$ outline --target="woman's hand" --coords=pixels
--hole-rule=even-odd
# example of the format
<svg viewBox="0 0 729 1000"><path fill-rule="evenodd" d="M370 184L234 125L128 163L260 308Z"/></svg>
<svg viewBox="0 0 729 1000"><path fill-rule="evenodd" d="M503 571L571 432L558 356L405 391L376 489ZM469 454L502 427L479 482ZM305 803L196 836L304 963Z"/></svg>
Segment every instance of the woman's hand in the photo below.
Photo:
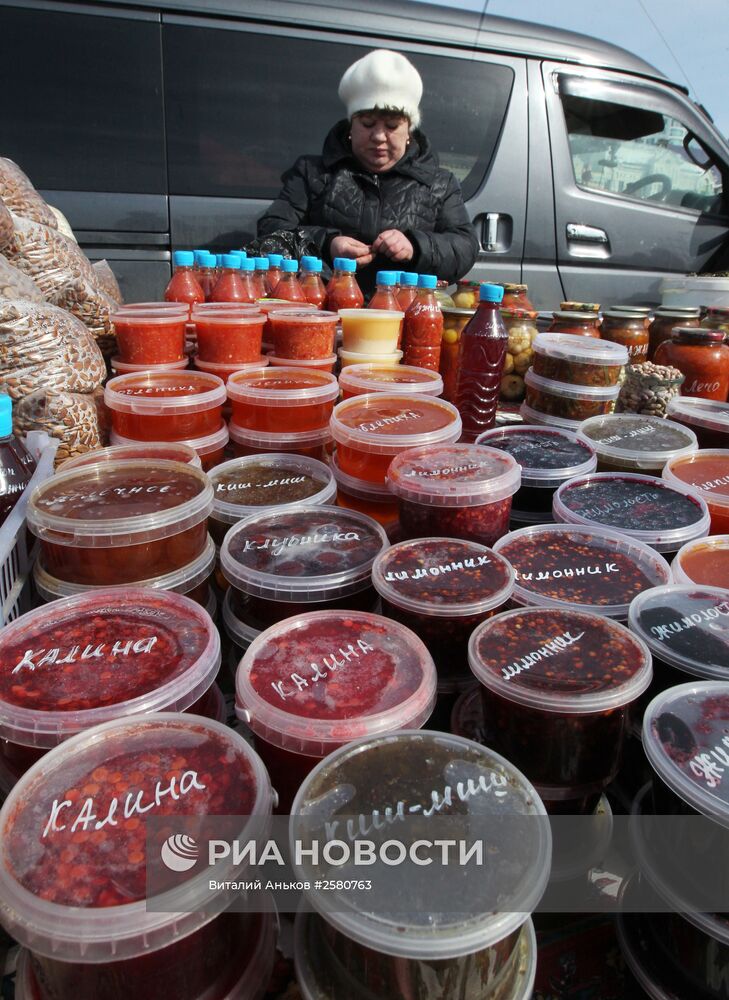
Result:
<svg viewBox="0 0 729 1000"><path fill-rule="evenodd" d="M412 244L402 232L393 228L380 233L373 243L371 249L373 255L379 253L396 262L411 261L414 255L414 249Z"/></svg>
<svg viewBox="0 0 729 1000"><path fill-rule="evenodd" d="M363 267L372 262L374 258L371 247L351 237L345 236L337 236L331 241L330 248L330 254L332 258L340 257L356 259L358 267Z"/></svg>

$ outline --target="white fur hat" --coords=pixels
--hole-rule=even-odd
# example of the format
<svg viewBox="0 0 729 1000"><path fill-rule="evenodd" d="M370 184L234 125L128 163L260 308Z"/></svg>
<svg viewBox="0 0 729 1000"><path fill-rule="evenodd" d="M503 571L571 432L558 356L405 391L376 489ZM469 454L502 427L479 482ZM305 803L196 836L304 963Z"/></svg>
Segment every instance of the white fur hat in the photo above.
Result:
<svg viewBox="0 0 729 1000"><path fill-rule="evenodd" d="M422 80L416 68L402 55L393 51L381 49L372 51L351 65L342 76L339 86L338 93L346 108L349 119L358 112L375 109L399 111L407 115L413 127L417 127L420 122L419 105L423 90Z"/></svg>

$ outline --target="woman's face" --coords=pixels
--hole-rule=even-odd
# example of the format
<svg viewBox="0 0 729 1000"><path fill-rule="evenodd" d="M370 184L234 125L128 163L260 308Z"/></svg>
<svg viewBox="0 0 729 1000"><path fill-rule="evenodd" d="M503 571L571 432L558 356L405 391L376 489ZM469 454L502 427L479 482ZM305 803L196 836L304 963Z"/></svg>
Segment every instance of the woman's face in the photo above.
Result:
<svg viewBox="0 0 729 1000"><path fill-rule="evenodd" d="M389 113L362 112L353 116L351 124L351 144L353 154L367 170L376 174L390 170L404 156L409 138L409 120L406 116Z"/></svg>

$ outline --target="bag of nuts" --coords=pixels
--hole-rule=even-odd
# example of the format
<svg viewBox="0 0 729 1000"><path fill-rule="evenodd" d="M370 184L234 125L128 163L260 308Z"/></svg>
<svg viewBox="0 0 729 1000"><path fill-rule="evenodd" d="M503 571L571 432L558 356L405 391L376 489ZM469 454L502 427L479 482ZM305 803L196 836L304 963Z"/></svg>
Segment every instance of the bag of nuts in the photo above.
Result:
<svg viewBox="0 0 729 1000"><path fill-rule="evenodd" d="M31 278L13 266L0 253L0 299L22 299L42 303L44 299L39 290Z"/></svg>
<svg viewBox="0 0 729 1000"><path fill-rule="evenodd" d="M123 304L123 297L119 285L111 267L107 261L104 259L93 263L92 267L96 277L96 283L113 301L119 305Z"/></svg>
<svg viewBox="0 0 729 1000"><path fill-rule="evenodd" d="M116 352L116 340L115 329L110 317L117 305L108 295L95 284L81 278L75 278L53 293L51 299L53 304L71 313L79 319L93 336L105 358L111 358Z"/></svg>
<svg viewBox="0 0 729 1000"><path fill-rule="evenodd" d="M54 229L57 229L57 220L50 208L35 188L30 180L18 165L9 159L0 157L0 194L10 212L17 216L35 221Z"/></svg>
<svg viewBox="0 0 729 1000"><path fill-rule="evenodd" d="M0 196L0 252L10 241L13 234L13 228L12 216Z"/></svg>
<svg viewBox="0 0 729 1000"><path fill-rule="evenodd" d="M40 389L20 400L13 408L14 432L19 435L25 435L31 430L42 430L60 441L55 463L57 467L68 458L79 455L103 446L94 394L56 393Z"/></svg>
<svg viewBox="0 0 729 1000"><path fill-rule="evenodd" d="M54 293L75 278L83 278L93 283L94 273L90 263L79 247L56 230L29 220L13 216L14 233L3 253L13 265L33 279L46 299L50 299Z"/></svg>
<svg viewBox="0 0 729 1000"><path fill-rule="evenodd" d="M615 408L616 413L630 412L662 417L666 416L669 401L679 393L684 377L682 372L673 367L656 365L650 361L639 365L628 365L625 369L625 376Z"/></svg>

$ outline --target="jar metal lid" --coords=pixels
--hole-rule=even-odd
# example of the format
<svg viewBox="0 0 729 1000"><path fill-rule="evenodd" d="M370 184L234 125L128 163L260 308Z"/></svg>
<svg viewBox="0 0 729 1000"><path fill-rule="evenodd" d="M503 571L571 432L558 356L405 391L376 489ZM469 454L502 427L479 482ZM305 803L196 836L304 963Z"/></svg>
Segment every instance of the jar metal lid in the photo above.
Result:
<svg viewBox="0 0 729 1000"><path fill-rule="evenodd" d="M533 369L528 369L525 375L525 384L529 387L546 394L559 396L566 399L584 399L590 401L605 401L617 399L620 389L620 385L608 386L586 386L569 384L545 378L534 373Z"/></svg>
<svg viewBox="0 0 729 1000"><path fill-rule="evenodd" d="M439 398L417 394L382 393L354 396L335 405L330 424L332 435L339 444L370 453L391 454L421 445L453 443L460 437L462 428L460 414L455 406ZM423 422L432 423L432 430L421 430ZM392 427L400 432L389 432Z"/></svg>
<svg viewBox="0 0 729 1000"><path fill-rule="evenodd" d="M534 351L554 359L590 364L613 366L622 366L628 363L629 354L625 346L609 341L593 338L587 338L577 335L545 332L538 334L533 343Z"/></svg>
<svg viewBox="0 0 729 1000"><path fill-rule="evenodd" d="M588 308L577 310L560 310L553 313L554 318L560 320L568 320L578 322L588 323L592 325L596 324L598 320L598 306L593 309Z"/></svg>
<svg viewBox="0 0 729 1000"><path fill-rule="evenodd" d="M276 366L264 368L257 372L235 372L229 378L226 386L229 399L252 405L282 407L301 406L305 404L322 404L335 400L339 393L338 382L334 375L320 370L280 367Z"/></svg>
<svg viewBox="0 0 729 1000"><path fill-rule="evenodd" d="M615 306L610 309L603 312L603 318L607 318L619 320L628 320L643 321L650 315L650 309L647 307L639 309L634 307L621 307Z"/></svg>
<svg viewBox="0 0 729 1000"><path fill-rule="evenodd" d="M391 492L401 500L441 507L481 506L511 497L520 487L521 469L513 457L505 452L475 444L432 444L402 452L394 458L387 472L386 483Z"/></svg>
<svg viewBox="0 0 729 1000"><path fill-rule="evenodd" d="M688 327L674 326L671 331L671 336L672 340L694 341L697 343L716 343L720 344L724 342L726 337L725 331L701 327Z"/></svg>
<svg viewBox="0 0 729 1000"><path fill-rule="evenodd" d="M662 466L673 456L692 453L698 446L696 435L688 428L664 418L633 414L609 414L588 418L579 425L579 433L590 441L600 459L615 459L639 468ZM655 445L655 438L662 435L666 443L659 446Z"/></svg>
<svg viewBox="0 0 729 1000"><path fill-rule="evenodd" d="M492 429L481 434L476 440L476 445L483 445L502 450L512 455L521 467L521 486L555 488L568 479L593 472L597 463L597 457L590 443L573 432L561 429L523 424L517 424ZM523 451L532 445L535 453L530 462L528 454ZM540 464L535 464L540 456L544 459ZM564 464L569 460L572 464Z"/></svg>
<svg viewBox="0 0 729 1000"><path fill-rule="evenodd" d="M681 306L670 307L660 306L655 309L655 317L670 318L674 317L682 319L691 318L699 318L701 314L701 307Z"/></svg>
<svg viewBox="0 0 729 1000"><path fill-rule="evenodd" d="M189 371L174 371L120 375L110 380L104 390L104 404L114 411L150 416L163 416L204 411L223 405L226 397L225 386L222 380L212 373Z"/></svg>
<svg viewBox="0 0 729 1000"><path fill-rule="evenodd" d="M270 454L239 457L220 464L210 471L209 477L215 491L211 516L217 520L232 524L251 514L267 509L288 507L303 504L331 504L336 498L336 483L329 467L322 462L312 458L291 453L270 453ZM298 492L293 500L284 499L287 487L294 488L307 479L312 480L309 496L301 496ZM266 496L265 491L269 491L268 502L245 503L252 490L258 490L262 498ZM231 483L220 482L228 476L234 477ZM237 500L225 499L233 495Z"/></svg>

